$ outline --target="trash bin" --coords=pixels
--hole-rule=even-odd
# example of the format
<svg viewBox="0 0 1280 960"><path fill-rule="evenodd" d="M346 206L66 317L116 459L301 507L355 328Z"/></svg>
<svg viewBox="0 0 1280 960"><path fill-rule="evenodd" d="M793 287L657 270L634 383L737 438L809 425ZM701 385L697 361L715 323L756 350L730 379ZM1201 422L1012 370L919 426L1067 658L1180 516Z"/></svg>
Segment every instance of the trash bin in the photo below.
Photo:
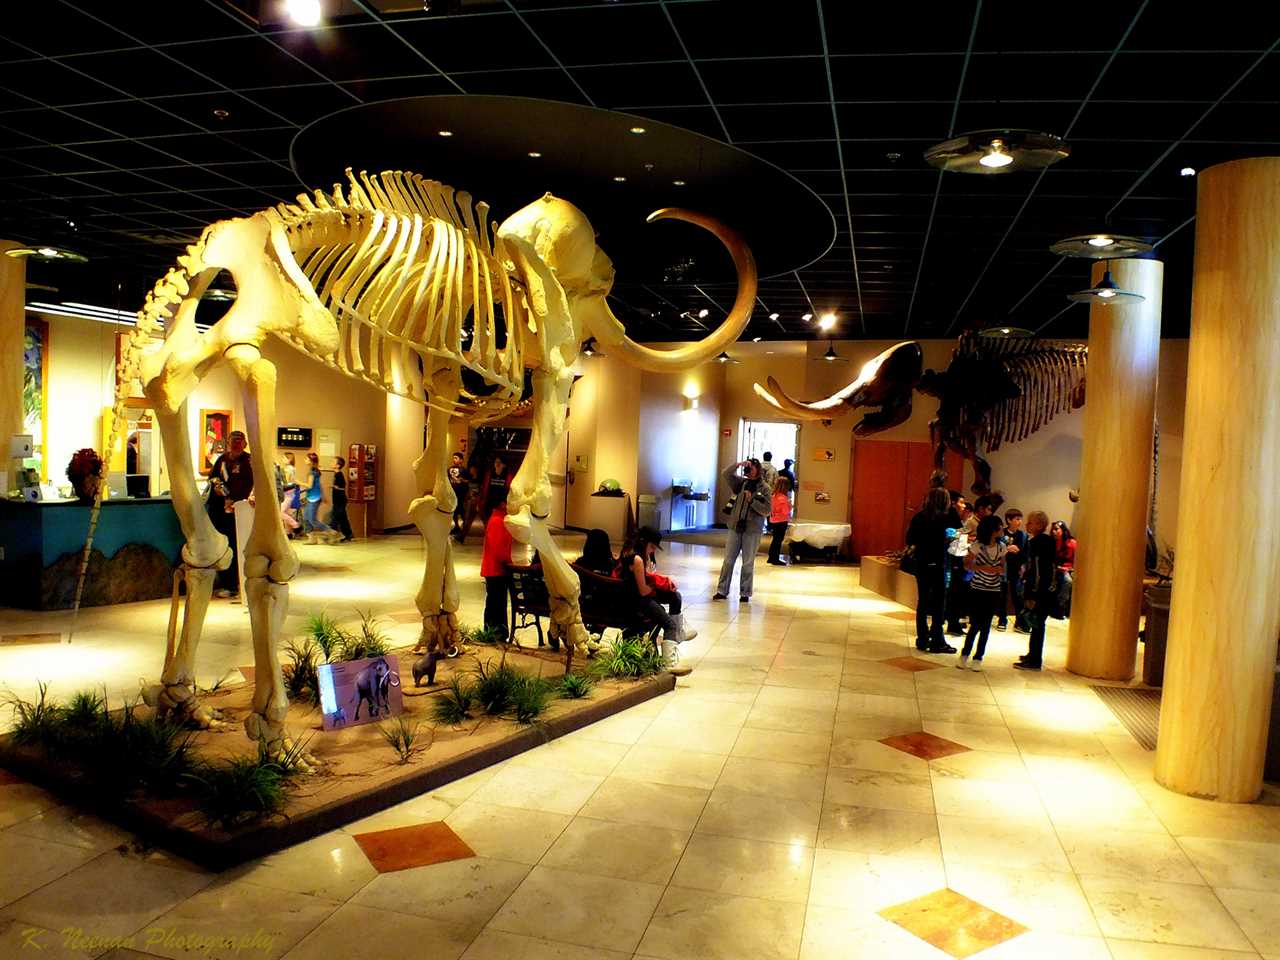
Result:
<svg viewBox="0 0 1280 960"><path fill-rule="evenodd" d="M1144 592L1147 611L1144 637L1145 641L1145 649L1143 661L1143 682L1149 686L1162 687L1166 652L1169 611L1172 587L1168 584L1148 586Z"/></svg>
<svg viewBox="0 0 1280 960"><path fill-rule="evenodd" d="M660 528L658 496L642 494L637 497L637 514L639 526L648 526L656 530Z"/></svg>

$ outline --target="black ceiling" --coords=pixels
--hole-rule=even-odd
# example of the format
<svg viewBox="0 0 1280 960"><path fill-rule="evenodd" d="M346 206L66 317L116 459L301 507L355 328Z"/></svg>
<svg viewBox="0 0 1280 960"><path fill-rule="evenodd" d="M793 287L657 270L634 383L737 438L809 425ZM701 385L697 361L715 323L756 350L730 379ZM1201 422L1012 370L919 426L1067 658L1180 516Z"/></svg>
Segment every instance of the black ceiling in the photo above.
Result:
<svg viewBox="0 0 1280 960"><path fill-rule="evenodd" d="M761 283L760 304L746 336L789 338L817 333L801 314L836 310L840 337L945 336L969 325L1016 323L1063 337L1083 334L1085 310L1068 306L1063 294L1086 285L1087 264L1055 258L1046 248L1060 237L1106 228L1160 242L1156 254L1167 262L1164 334L1185 336L1188 326L1195 182L1179 169L1280 152L1280 4L1219 0L1210 9L1157 0L1118 0L1105 6L1001 0L874 3L846 0L451 0L459 14L426 14L403 0L321 0L334 15L321 30L283 25L269 0L235 0L235 5L265 8L256 26L222 0L130 0L124 3L44 0L7 12L0 60L0 232L15 239L71 246L95 258L90 266L32 265L32 278L108 305L131 308L150 281L206 223L289 199L301 188L289 165L289 145L302 126L342 108L388 98L453 93L520 95L616 109L704 133L772 161L813 188L829 205L838 225L834 246L808 268ZM1074 147L1070 157L1045 172L981 177L939 173L920 159L925 147L965 130L1022 126L1060 134ZM619 262L618 310L638 337L684 338L700 332L682 313L709 308L709 324L732 299L731 285L628 284ZM743 198L743 217L769 198Z"/></svg>

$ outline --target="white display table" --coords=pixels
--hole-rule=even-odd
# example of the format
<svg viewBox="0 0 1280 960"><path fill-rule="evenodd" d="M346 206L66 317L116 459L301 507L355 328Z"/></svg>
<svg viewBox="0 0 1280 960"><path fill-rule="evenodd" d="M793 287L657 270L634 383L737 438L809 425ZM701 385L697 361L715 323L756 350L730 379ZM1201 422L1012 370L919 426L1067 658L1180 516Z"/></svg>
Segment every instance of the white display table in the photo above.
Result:
<svg viewBox="0 0 1280 960"><path fill-rule="evenodd" d="M800 520L794 520L790 523L783 543L802 542L815 549L838 548L851 536L851 525L847 523L824 523Z"/></svg>

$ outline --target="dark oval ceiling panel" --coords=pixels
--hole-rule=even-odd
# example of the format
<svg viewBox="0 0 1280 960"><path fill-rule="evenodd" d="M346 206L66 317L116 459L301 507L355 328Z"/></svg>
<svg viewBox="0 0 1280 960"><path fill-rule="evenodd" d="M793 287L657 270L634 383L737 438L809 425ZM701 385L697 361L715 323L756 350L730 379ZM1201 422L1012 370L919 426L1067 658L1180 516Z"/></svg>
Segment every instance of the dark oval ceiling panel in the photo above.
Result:
<svg viewBox="0 0 1280 960"><path fill-rule="evenodd" d="M771 163L735 147L682 128L622 113L557 101L499 96L448 95L406 98L352 107L315 121L296 134L290 161L301 182L325 190L337 181L345 184L344 170L408 170L445 183L491 205L490 221L497 222L549 191L574 203L588 216L623 283L713 282L733 277L731 262L720 244L703 231L676 222L645 223L647 215L660 207L682 206L715 216L743 234L753 251L763 278L791 272L821 258L832 246L836 225L830 209L809 187Z"/></svg>

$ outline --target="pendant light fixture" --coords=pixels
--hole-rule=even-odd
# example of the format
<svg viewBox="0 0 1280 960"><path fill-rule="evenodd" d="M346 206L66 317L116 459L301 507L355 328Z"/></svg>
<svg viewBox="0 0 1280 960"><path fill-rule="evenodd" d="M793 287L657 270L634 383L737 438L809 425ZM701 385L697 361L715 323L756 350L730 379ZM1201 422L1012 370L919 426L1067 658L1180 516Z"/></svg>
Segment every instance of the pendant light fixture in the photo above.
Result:
<svg viewBox="0 0 1280 960"><path fill-rule="evenodd" d="M824 354L821 359L828 362L847 362L846 359L838 355L834 348L832 341L829 341L828 349Z"/></svg>
<svg viewBox="0 0 1280 960"><path fill-rule="evenodd" d="M983 329L978 332L980 337L1002 340L1016 340L1034 338L1035 334L1032 330L1020 327L1004 326L997 326Z"/></svg>
<svg viewBox="0 0 1280 960"><path fill-rule="evenodd" d="M596 338L593 336L587 338L581 345L580 351L583 356L590 357L601 357L606 356L600 352L596 344Z"/></svg>
<svg viewBox="0 0 1280 960"><path fill-rule="evenodd" d="M1103 232L1071 237L1054 243L1050 248L1051 252L1060 256L1090 259L1115 259L1148 253L1153 249L1153 245L1139 238L1107 232Z"/></svg>
<svg viewBox="0 0 1280 960"><path fill-rule="evenodd" d="M83 263L88 261L88 256L63 248L46 245L41 246L17 247L5 251L6 256L17 259L22 258L29 258L37 260L71 262Z"/></svg>
<svg viewBox="0 0 1280 960"><path fill-rule="evenodd" d="M730 363L737 364L742 362L733 358L727 354L727 352L722 351L715 359L722 364L726 364Z"/></svg>
<svg viewBox="0 0 1280 960"><path fill-rule="evenodd" d="M1051 134L1026 130L977 130L936 145L925 151L924 157L930 164L946 171L976 174L994 174L1043 169L1068 156L1071 148L1061 138Z"/></svg>
<svg viewBox="0 0 1280 960"><path fill-rule="evenodd" d="M1145 295L1123 290L1115 283L1109 268L1107 268L1101 281L1094 287L1069 294L1067 298L1074 302L1084 302L1092 304L1105 305L1136 303L1146 300Z"/></svg>

